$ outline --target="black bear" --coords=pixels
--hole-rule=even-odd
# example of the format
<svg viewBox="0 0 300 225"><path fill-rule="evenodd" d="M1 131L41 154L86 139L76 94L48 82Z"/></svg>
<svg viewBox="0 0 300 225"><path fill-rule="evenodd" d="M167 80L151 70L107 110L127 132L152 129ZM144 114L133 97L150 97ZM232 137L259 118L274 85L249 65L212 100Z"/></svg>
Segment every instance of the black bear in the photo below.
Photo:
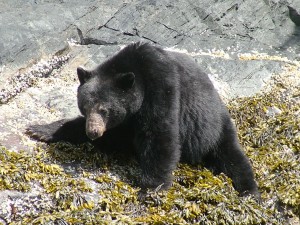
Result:
<svg viewBox="0 0 300 225"><path fill-rule="evenodd" d="M218 173L223 172L231 178L236 189L242 195L252 194L258 196L259 194L250 163L239 145L236 131L228 111L223 103L209 78L192 59L183 54L167 51L147 43L138 42L127 46L118 53L91 71L78 67L77 72L80 83L77 96L79 108L83 116L70 121L62 120L49 125L33 125L28 129L32 136L47 142L67 141L74 143L79 143L90 140L104 148L108 147L118 149L133 147L140 163L141 173L140 185L142 189L161 187L166 190L172 183L172 173L179 161L194 164L200 163Z"/></svg>

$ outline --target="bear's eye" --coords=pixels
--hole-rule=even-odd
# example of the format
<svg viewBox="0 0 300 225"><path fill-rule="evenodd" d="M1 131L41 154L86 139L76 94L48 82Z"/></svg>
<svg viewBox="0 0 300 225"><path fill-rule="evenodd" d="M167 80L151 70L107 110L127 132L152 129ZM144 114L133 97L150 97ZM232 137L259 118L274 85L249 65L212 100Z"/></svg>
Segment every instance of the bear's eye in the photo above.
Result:
<svg viewBox="0 0 300 225"><path fill-rule="evenodd" d="M104 117L107 117L108 115L108 110L104 108L100 108L99 110L99 114Z"/></svg>

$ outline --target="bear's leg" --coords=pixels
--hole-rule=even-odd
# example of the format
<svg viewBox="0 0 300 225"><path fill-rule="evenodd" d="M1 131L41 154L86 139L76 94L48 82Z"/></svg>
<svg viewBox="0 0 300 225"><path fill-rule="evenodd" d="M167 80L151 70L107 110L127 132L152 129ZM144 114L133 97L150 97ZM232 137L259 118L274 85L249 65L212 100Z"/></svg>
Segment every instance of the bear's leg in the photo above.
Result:
<svg viewBox="0 0 300 225"><path fill-rule="evenodd" d="M85 125L86 121L84 117L79 117L72 120L67 120L65 119L54 122L50 124L40 125L32 125L27 128L26 133L30 136L37 140L42 141L49 143L64 141L76 144L78 144L86 142L89 140L85 133Z"/></svg>
<svg viewBox="0 0 300 225"><path fill-rule="evenodd" d="M237 191L243 196L250 194L254 195L256 198L260 199L260 194L259 194L257 185L254 179L254 176L250 162L247 157L242 150L238 141L235 129L231 121L227 122L223 131L223 136L221 140L218 144L219 148L217 152L211 153L204 159L205 166L210 167L214 172L218 173L223 172L231 178L234 186Z"/></svg>
<svg viewBox="0 0 300 225"><path fill-rule="evenodd" d="M180 151L179 144L178 127L170 126L175 121L171 121L172 119L167 118L162 124L156 123L151 123L150 127L138 129L137 128L135 139L135 147L139 161L142 173L140 184L143 191L148 188L153 189L157 188L162 189L167 189L171 186L173 177L172 174L178 163L180 158ZM156 127L156 129L152 128L151 127Z"/></svg>

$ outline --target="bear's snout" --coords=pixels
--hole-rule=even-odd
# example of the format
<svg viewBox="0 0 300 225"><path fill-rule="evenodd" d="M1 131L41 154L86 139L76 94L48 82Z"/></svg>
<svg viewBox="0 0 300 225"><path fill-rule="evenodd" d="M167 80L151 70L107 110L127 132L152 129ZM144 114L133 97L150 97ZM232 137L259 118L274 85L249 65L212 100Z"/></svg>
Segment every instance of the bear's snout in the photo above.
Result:
<svg viewBox="0 0 300 225"><path fill-rule="evenodd" d="M105 125L101 116L97 115L91 115L88 119L87 117L86 126L86 135L87 135L89 139L94 140L101 137L105 131L106 130Z"/></svg>

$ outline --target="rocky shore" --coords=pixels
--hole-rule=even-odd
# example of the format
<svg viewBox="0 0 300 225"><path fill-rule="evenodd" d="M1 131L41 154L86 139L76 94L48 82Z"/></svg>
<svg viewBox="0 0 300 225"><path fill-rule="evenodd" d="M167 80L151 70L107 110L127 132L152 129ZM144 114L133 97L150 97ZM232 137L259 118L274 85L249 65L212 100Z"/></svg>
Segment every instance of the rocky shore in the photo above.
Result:
<svg viewBox="0 0 300 225"><path fill-rule="evenodd" d="M192 2L180 0L172 1L90 1L28 1L12 0L0 3L0 31L1 35L0 48L0 197L0 224L144 224L159 223L194 224L300 224L300 169L299 165L300 143L300 54L300 29L289 17L288 5L300 10L299 1L229 1L212 3L207 0ZM101 154L90 145L74 146L64 143L48 145L34 141L24 132L30 124L43 124L79 115L76 100L77 79L76 68L80 65L91 68L100 63L132 41L146 41L160 45L172 51L179 51L188 54L208 73L222 97L226 102L237 125L242 146L251 160L262 195L262 204L251 198L240 198L234 190L229 179L223 175L214 176L208 170L181 165L175 173L176 181L170 191L149 193L145 202L138 202L137 197L138 188L133 184L138 172L135 160Z"/></svg>

